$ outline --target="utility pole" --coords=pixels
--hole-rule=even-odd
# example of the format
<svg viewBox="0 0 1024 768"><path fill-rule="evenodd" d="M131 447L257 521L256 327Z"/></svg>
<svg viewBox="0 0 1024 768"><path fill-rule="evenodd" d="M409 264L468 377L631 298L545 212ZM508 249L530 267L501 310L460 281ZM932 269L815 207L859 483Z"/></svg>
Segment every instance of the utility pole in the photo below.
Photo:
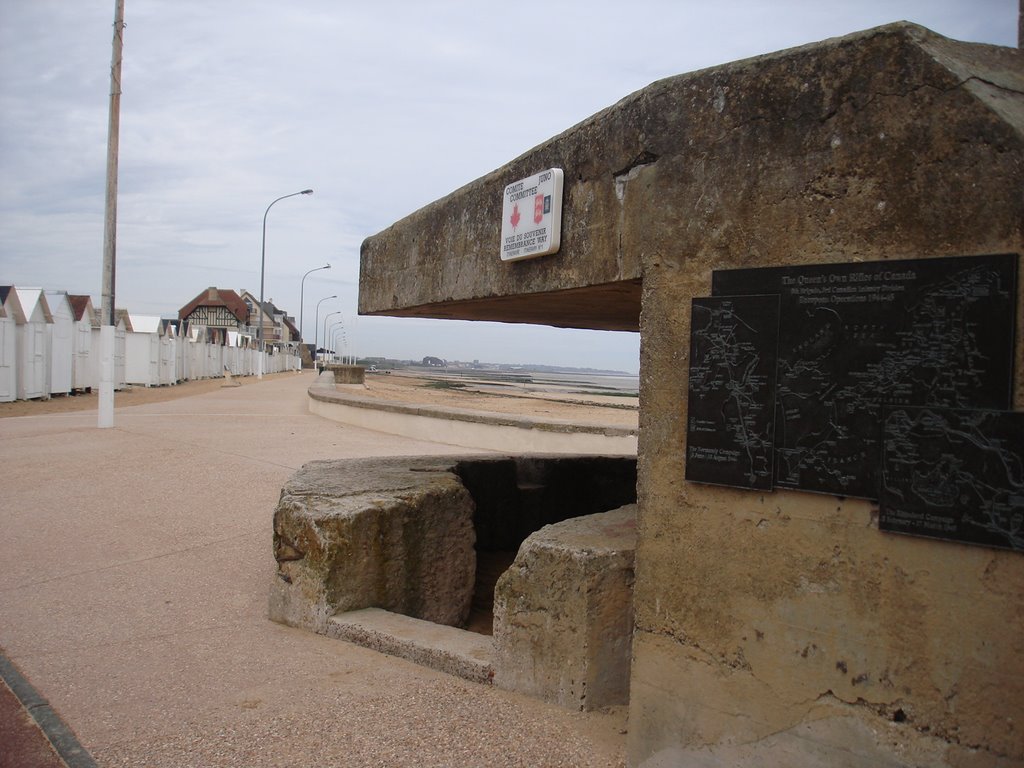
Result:
<svg viewBox="0 0 1024 768"><path fill-rule="evenodd" d="M111 66L106 175L106 188L102 282L101 291L99 405L98 428L113 428L113 398L115 369L115 306L116 217L119 135L119 122L121 87L121 71L124 23L124 0L115 0L115 11Z"/></svg>

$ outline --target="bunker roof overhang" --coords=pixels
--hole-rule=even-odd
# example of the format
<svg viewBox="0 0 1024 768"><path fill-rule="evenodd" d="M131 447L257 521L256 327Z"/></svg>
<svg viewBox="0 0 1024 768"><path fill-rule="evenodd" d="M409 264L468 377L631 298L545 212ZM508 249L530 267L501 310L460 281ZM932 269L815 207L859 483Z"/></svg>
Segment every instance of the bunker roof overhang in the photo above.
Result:
<svg viewBox="0 0 1024 768"><path fill-rule="evenodd" d="M519 322L607 330L639 330L644 265L698 258L714 267L747 265L785 257L773 243L807 242L803 258L820 252L822 260L858 258L849 245L870 236L885 246L885 222L857 224L857 236L843 240L850 221L867 221L880 198L905 209L892 217L902 227L929 227L917 147L948 140L951 120L975 142L1020 145L1024 116L1020 51L951 41L918 26L902 22L844 37L658 81L365 240L361 250L360 314ZM552 167L564 169L562 241L559 253L525 261L501 262L499 251L504 186ZM985 215L965 195L963 217ZM780 227L790 231L785 239L772 236ZM1007 232L991 233L994 240L1006 241Z"/></svg>

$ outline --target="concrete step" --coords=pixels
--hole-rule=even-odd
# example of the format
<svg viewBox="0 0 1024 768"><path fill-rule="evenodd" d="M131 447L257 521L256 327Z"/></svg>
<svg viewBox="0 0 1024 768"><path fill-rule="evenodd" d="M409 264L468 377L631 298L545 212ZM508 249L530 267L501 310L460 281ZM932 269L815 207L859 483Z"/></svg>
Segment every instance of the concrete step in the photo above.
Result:
<svg viewBox="0 0 1024 768"><path fill-rule="evenodd" d="M328 620L327 635L475 682L491 683L494 674L493 663L493 643L491 637L394 613L379 608L369 608L335 615Z"/></svg>

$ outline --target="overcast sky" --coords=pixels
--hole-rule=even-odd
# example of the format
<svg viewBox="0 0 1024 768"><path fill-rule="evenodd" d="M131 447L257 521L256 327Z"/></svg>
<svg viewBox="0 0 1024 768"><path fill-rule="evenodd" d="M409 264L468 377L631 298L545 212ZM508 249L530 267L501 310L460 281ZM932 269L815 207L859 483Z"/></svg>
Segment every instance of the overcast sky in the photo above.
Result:
<svg viewBox="0 0 1024 768"><path fill-rule="evenodd" d="M298 320L301 275L328 262L333 266L305 280L304 336L312 342L316 304L344 322L349 343L362 355L557 364L638 371L638 334L559 330L535 326L387 318L356 318L359 247L365 237L488 172L654 80L897 21L909 20L956 39L1015 46L1019 0L633 0L561 2L295 0L126 0L121 115L116 304L138 314L170 316L208 286L259 291L262 220L271 200L310 187L316 193L277 202L268 215L265 296ZM35 286L100 297L109 78L114 0L0 0L0 284Z"/></svg>

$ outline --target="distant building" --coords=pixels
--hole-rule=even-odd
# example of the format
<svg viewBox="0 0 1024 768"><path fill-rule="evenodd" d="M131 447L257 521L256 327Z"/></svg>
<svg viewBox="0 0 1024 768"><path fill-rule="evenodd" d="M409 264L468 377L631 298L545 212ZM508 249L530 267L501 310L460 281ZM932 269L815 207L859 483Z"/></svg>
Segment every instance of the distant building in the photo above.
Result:
<svg viewBox="0 0 1024 768"><path fill-rule="evenodd" d="M262 306L263 329L262 338L268 342L297 342L301 339L293 318L275 306L271 300L265 300ZM241 299L247 308L248 312L250 333L256 337L261 314L259 299L244 289L241 293Z"/></svg>
<svg viewBox="0 0 1024 768"><path fill-rule="evenodd" d="M184 322L214 328L247 331L249 324L250 311L245 301L233 290L210 287L179 310L178 319Z"/></svg>
<svg viewBox="0 0 1024 768"><path fill-rule="evenodd" d="M204 291L179 310L178 318L182 323L240 332L256 339L261 315L257 298L244 289L239 292L233 290L210 287ZM286 343L299 341L299 334L294 319L269 301L263 301L263 329L262 338L269 343Z"/></svg>

